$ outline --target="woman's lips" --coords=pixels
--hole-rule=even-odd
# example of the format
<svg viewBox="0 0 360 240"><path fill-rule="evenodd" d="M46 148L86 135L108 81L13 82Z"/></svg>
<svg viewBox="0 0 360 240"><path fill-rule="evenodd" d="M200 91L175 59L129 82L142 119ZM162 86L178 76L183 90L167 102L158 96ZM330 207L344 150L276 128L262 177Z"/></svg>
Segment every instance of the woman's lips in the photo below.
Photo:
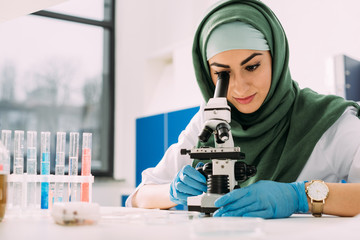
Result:
<svg viewBox="0 0 360 240"><path fill-rule="evenodd" d="M249 104L254 98L256 94L256 93L248 97L242 98L235 98L236 101L241 104Z"/></svg>

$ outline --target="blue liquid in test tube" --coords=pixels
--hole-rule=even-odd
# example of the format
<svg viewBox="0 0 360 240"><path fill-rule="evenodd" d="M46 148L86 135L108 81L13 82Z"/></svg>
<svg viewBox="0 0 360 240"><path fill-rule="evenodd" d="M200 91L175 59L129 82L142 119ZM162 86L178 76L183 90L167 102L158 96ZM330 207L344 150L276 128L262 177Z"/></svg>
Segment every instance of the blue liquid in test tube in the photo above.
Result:
<svg viewBox="0 0 360 240"><path fill-rule="evenodd" d="M50 175L50 132L41 132L41 175ZM41 209L48 209L49 199L49 182L41 182Z"/></svg>

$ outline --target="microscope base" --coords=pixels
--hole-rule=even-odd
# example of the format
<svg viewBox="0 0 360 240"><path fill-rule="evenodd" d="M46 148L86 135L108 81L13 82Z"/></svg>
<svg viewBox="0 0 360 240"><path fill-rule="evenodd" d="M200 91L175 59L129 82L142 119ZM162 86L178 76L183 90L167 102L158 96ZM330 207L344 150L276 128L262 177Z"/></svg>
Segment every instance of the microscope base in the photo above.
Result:
<svg viewBox="0 0 360 240"><path fill-rule="evenodd" d="M203 194L198 196L190 197L188 199L188 211L196 211L207 214L210 214L214 212L218 209L214 204L215 200L222 196L223 195L218 194L214 194L210 193L211 194L205 193Z"/></svg>

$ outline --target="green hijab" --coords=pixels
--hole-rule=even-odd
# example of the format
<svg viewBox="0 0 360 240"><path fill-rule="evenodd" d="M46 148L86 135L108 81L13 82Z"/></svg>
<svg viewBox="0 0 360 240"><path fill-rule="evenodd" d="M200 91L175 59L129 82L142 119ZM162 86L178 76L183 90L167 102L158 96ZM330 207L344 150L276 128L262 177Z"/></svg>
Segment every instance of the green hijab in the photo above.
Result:
<svg viewBox="0 0 360 240"><path fill-rule="evenodd" d="M211 31L221 24L234 21L241 21L249 24L263 33L269 45L272 58L272 81L270 90L263 104L256 112L249 114L240 113L230 102L232 119L230 123L235 146L240 146L241 151L245 153L245 163L257 166L257 174L242 185L243 187L259 180L270 180L282 182L292 182L296 180L312 152L316 144L327 129L340 117L347 107L352 106L360 108L355 102L346 101L340 97L332 95L321 95L309 89L300 90L297 83L292 80L288 66L289 58L289 48L285 33L279 21L273 12L262 2L255 0L228 0L219 2L210 9L201 22L195 34L192 53L196 77L199 87L206 102L213 96L215 87L211 79L206 54L206 44ZM207 143L208 146L213 146L213 140ZM199 146L204 144L199 142ZM193 161L195 166L197 161Z"/></svg>

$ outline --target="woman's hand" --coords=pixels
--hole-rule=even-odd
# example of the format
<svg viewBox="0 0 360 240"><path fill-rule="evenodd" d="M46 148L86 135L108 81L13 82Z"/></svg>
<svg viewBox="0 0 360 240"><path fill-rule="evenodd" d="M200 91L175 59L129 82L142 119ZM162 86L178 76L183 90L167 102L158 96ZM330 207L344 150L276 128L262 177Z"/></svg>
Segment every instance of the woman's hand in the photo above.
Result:
<svg viewBox="0 0 360 240"><path fill-rule="evenodd" d="M258 217L265 218L281 218L288 217L294 213L299 212L308 212L308 206L307 197L305 191L305 182L282 183L271 181L260 181L247 187L233 190L233 191L221 197L215 201L215 206L220 208L214 213L213 217L228 216Z"/></svg>
<svg viewBox="0 0 360 240"><path fill-rule="evenodd" d="M187 198L191 196L196 196L201 194L207 190L206 183L206 178L199 172L195 169L189 165L186 165L180 170L170 186L170 200L175 203L180 204L187 205Z"/></svg>

